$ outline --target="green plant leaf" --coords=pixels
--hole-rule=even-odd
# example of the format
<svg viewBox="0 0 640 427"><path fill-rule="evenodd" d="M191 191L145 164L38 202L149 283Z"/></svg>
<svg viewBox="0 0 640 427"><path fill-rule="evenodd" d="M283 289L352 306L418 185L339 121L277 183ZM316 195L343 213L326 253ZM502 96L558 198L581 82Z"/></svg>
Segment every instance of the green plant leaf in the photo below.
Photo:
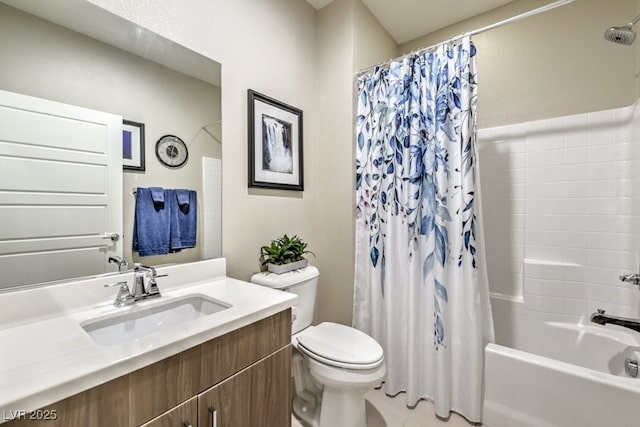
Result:
<svg viewBox="0 0 640 427"><path fill-rule="evenodd" d="M307 250L308 244L301 239L296 235L289 237L287 234L273 240L269 245L261 246L260 251L263 266L269 263L279 265L302 260L305 254L311 254L315 256L313 252Z"/></svg>

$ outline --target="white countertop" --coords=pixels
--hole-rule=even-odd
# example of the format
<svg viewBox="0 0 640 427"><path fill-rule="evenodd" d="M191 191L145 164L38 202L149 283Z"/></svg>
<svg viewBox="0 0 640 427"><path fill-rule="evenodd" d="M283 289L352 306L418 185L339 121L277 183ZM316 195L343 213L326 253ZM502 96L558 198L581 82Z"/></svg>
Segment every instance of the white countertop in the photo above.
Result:
<svg viewBox="0 0 640 427"><path fill-rule="evenodd" d="M0 294L0 412L0 423L6 421L9 414L37 409L126 374L291 307L297 302L297 295L275 290L219 275L226 270L223 258L173 266L158 269L158 274L169 274L163 286L163 279L157 279L162 297L119 308L112 305L118 287L104 288L104 284L132 277L131 273L22 291ZM170 327L165 330L140 337L121 345L98 346L81 326L82 322L116 313L132 312L194 294L222 302L230 307L215 313ZM91 296L89 303L85 304L79 294ZM39 310L28 310L34 304Z"/></svg>

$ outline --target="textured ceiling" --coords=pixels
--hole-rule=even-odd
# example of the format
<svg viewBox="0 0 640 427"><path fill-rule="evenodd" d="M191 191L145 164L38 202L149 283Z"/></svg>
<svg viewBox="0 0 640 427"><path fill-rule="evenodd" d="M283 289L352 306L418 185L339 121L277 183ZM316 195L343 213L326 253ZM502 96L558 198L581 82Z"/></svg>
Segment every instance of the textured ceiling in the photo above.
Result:
<svg viewBox="0 0 640 427"><path fill-rule="evenodd" d="M398 44L402 44L424 35L479 14L509 3L514 0L449 0L445 1L439 0L361 0ZM306 0L317 9L320 9L334 0Z"/></svg>

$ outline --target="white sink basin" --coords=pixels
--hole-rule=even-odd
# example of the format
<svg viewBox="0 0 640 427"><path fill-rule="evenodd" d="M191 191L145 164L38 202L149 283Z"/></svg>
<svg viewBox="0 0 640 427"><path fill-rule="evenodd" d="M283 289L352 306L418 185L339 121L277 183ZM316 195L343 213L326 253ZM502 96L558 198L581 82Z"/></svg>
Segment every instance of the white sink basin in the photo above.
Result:
<svg viewBox="0 0 640 427"><path fill-rule="evenodd" d="M155 305L145 309L129 311L120 315L112 316L98 320L85 321L81 326L98 345L106 346L122 344L151 333L158 332L182 323L210 315L230 307L231 306L200 296L189 296L165 304Z"/></svg>

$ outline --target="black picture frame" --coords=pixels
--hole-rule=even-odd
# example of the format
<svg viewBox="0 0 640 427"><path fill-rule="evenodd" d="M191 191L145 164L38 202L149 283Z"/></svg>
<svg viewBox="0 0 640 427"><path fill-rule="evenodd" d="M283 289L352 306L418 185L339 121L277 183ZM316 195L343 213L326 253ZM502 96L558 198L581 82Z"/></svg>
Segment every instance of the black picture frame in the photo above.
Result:
<svg viewBox="0 0 640 427"><path fill-rule="evenodd" d="M142 123L124 119L123 121L122 142L122 148L123 170L140 171L145 171L145 125Z"/></svg>
<svg viewBox="0 0 640 427"><path fill-rule="evenodd" d="M248 186L253 187L300 191L304 191L303 156L303 111L250 89L248 89L248 147L249 173Z"/></svg>

